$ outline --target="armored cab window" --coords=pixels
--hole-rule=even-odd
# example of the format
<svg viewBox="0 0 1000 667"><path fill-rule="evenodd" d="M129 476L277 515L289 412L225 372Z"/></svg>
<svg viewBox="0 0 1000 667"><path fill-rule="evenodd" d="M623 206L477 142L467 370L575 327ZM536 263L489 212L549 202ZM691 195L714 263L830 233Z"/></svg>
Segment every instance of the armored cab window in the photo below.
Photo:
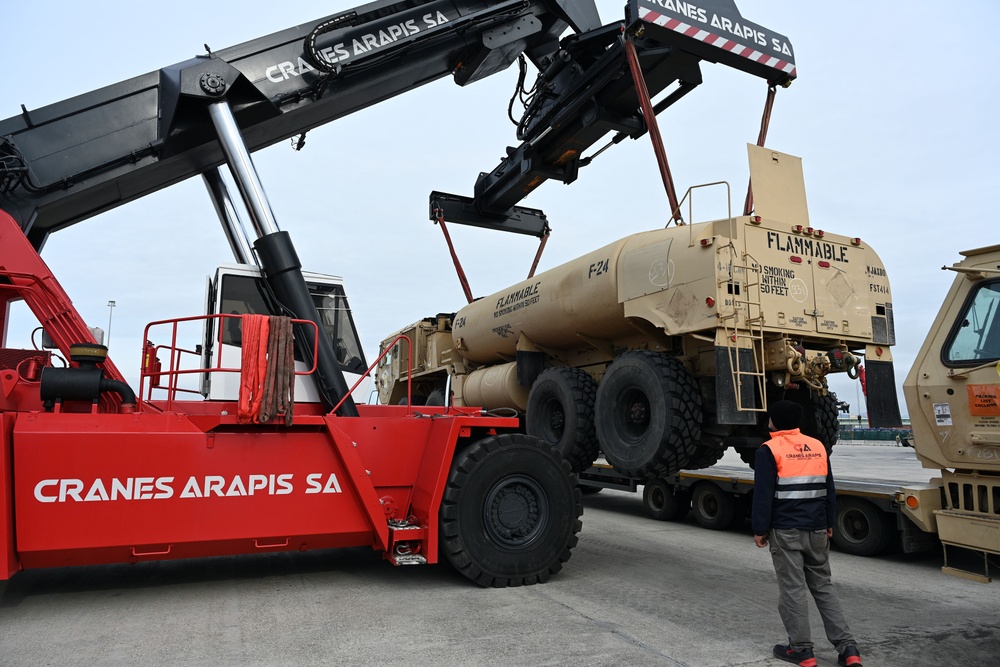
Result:
<svg viewBox="0 0 1000 667"><path fill-rule="evenodd" d="M985 281L976 287L969 296L962 311L953 326L942 352L944 364L952 366L973 366L989 361L1000 360L1000 318L997 313L1000 308L1000 280Z"/></svg>

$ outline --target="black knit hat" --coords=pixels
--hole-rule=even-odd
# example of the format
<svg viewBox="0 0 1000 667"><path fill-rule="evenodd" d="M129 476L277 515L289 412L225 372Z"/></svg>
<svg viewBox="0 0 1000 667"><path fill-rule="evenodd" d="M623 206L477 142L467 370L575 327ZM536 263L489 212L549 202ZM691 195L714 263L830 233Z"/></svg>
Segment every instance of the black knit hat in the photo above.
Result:
<svg viewBox="0 0 1000 667"><path fill-rule="evenodd" d="M801 405L795 402L786 400L781 400L772 404L768 411L771 422L776 430L791 430L799 427L802 419L803 411Z"/></svg>

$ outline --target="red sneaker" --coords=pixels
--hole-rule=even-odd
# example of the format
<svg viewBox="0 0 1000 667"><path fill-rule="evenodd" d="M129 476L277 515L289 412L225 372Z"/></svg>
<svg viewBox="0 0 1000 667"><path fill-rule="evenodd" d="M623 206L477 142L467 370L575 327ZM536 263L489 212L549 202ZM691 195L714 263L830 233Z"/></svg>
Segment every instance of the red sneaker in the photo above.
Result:
<svg viewBox="0 0 1000 667"><path fill-rule="evenodd" d="M856 646L851 645L838 655L838 664L844 667L862 667L862 660L859 651Z"/></svg>

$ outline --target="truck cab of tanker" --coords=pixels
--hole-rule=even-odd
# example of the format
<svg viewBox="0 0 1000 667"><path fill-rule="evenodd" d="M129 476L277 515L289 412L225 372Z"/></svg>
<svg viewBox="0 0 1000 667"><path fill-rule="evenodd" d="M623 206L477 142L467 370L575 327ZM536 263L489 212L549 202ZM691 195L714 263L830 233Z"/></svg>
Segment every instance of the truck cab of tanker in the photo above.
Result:
<svg viewBox="0 0 1000 667"><path fill-rule="evenodd" d="M989 554L1000 555L1000 315L1000 244L961 253L964 259L950 267L941 267L958 273L904 383L904 393L913 429L912 444L923 467L941 470L942 476L925 485L903 488L897 498L907 515L927 532L937 532L944 548L946 572L979 580L989 579ZM948 565L949 547L970 550L982 558L984 573L975 574Z"/></svg>

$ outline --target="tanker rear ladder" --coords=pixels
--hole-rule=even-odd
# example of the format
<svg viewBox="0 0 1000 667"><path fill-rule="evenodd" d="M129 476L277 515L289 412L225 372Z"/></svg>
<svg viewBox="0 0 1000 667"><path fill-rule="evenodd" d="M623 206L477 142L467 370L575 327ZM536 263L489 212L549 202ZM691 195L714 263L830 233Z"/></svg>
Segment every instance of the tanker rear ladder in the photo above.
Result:
<svg viewBox="0 0 1000 667"><path fill-rule="evenodd" d="M733 265L733 269L744 276L743 289L738 289L739 284L730 279L728 283L732 286L733 315L719 315L731 361L733 383L736 389L736 408L742 412L767 412L767 403L765 385L766 380L764 366L764 320L760 296L760 264L744 252L742 265ZM752 352L752 366L747 369L742 366L739 350L744 348L744 343ZM761 397L760 406L756 407L754 396L744 397L744 389L750 386L756 386L756 393ZM754 384L743 385L744 378ZM719 280L719 287L723 285L728 281ZM733 257L737 254L733 247Z"/></svg>
<svg viewBox="0 0 1000 667"><path fill-rule="evenodd" d="M747 253L740 253L732 241L736 236L736 221L732 214L731 186L724 180L689 187L675 209L677 212L687 200L691 234L689 245L695 244L693 233L695 220L693 209L694 191L715 186L725 186L730 240L727 245L731 257L741 256L743 264L731 264L728 277L719 279L717 286L720 290L728 284L732 303L732 315L727 315L720 312L719 319L725 340L725 346L730 358L731 376L736 392L736 408L738 412L767 412L765 385L766 381L764 357L764 320L760 295L760 263ZM751 378L749 386L756 386L756 394L761 397L761 407L756 407L755 396L749 396L744 399L744 386L742 381ZM752 366L748 369L742 368L740 348L749 348L752 353ZM734 279L735 275L743 275L742 290Z"/></svg>

